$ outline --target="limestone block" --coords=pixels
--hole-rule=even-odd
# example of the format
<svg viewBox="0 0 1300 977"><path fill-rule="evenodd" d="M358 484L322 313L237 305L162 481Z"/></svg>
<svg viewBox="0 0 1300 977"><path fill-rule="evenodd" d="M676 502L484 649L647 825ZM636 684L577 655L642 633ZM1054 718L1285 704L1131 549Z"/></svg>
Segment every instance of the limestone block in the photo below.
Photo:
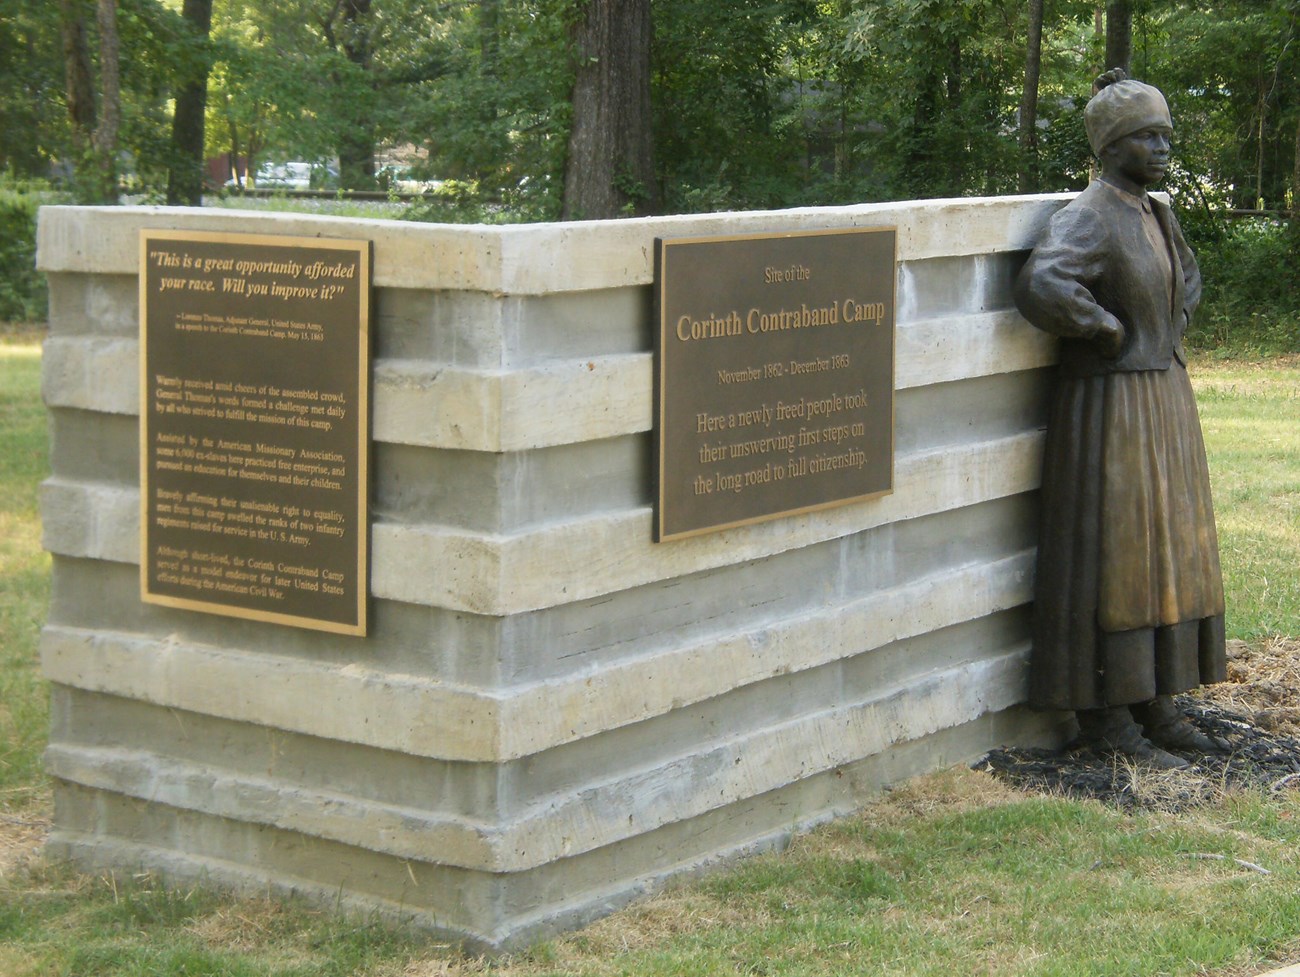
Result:
<svg viewBox="0 0 1300 977"><path fill-rule="evenodd" d="M650 542L650 510L636 509L547 525L513 535L484 534L435 525L376 524L373 528L372 592L377 597L496 615L508 615L580 600L710 568L768 556L875 526L1028 491L1037 484L1042 433L1034 431L961 447L934 449L898 459L894 495L658 546ZM47 481L42 493L46 549L67 556L134 562L139 560L139 492L115 486L66 482L55 477Z"/></svg>
<svg viewBox="0 0 1300 977"><path fill-rule="evenodd" d="M136 338L139 332L138 281L133 267L131 273L114 275L78 273L48 273L49 293L49 335L58 337L91 336L102 338Z"/></svg>
<svg viewBox="0 0 1300 977"><path fill-rule="evenodd" d="M997 659L970 663L901 688L885 688L866 702L844 704L722 741L707 749L664 759L655 767L624 770L618 777L541 799L521 816L495 826L373 802L325 790L310 790L264 777L236 776L212 767L165 759L152 752L53 744L48 754L51 773L62 780L231 820L250 821L367 848L390 855L489 871L521 871L598 848L762 794L908 741L999 711L1023 699L1025 649L1020 647Z"/></svg>
<svg viewBox="0 0 1300 977"><path fill-rule="evenodd" d="M523 226L463 226L160 207L42 209L37 262L51 278L52 328L44 359L44 393L54 418L53 473L41 489L45 544L54 556L54 596L40 651L53 691L49 764L59 804L49 849L88 866L136 866L235 888L282 891L422 925L477 947L498 950L605 913L676 875L783 841L792 831L850 810L880 784L1005 743L1057 736L1054 720L1023 711L1042 428L1054 344L1011 309L1010 281L1044 222L1070 195L1039 195ZM142 227L370 239L374 252L371 632L365 638L321 634L138 602L140 552L138 242ZM654 380L651 289L655 238L877 227L898 228L894 494L658 545L651 541L650 453Z"/></svg>
<svg viewBox="0 0 1300 977"><path fill-rule="evenodd" d="M932 450L897 459L895 494L880 499L828 509L658 546L651 543L651 511L644 509L600 515L543 527L513 536L487 538L438 526L375 525L373 539L376 564L372 582L375 592L395 600L455 607L486 614L510 614L585 599L720 566L764 557L875 526L1028 491L1037 485L1041 460L1041 432L1033 431L972 445ZM549 568L544 575L532 571L536 567Z"/></svg>
<svg viewBox="0 0 1300 977"><path fill-rule="evenodd" d="M995 613L1024 602L1029 596L1032 559L1020 553L994 565L937 573L917 582L730 635L714 635L604 668L598 685L590 672L498 691L453 686L426 676L384 672L358 664L316 663L248 649L213 648L172 636L162 639L49 624L42 636L42 664L48 678L61 684L169 707L421 756L455 760L506 761L654 717L774 677L804 671L890 643Z"/></svg>
<svg viewBox="0 0 1300 977"><path fill-rule="evenodd" d="M535 225L493 226L444 225L279 213L152 207L43 207L38 232L38 268L46 272L137 273L139 230L182 225L193 230L240 232L254 226L266 234L371 239L375 244L374 284L387 288L461 289L522 296L649 284L653 278L653 249L655 237L755 233L898 225L899 261L1030 249L1047 217L1071 198L1066 194L1018 197L1013 207L1003 198L967 198L915 202Z"/></svg>
<svg viewBox="0 0 1300 977"><path fill-rule="evenodd" d="M42 382L44 399L48 405L123 414L139 415L139 373L138 342L132 339L87 337L72 339L53 335L45 341L42 360Z"/></svg>
<svg viewBox="0 0 1300 977"><path fill-rule="evenodd" d="M653 367L650 354L635 353L553 360L536 366L505 370L472 369L424 359L378 359L373 368L375 438L382 442L493 453L584 442L651 430ZM899 329L896 357L897 387L902 390L973 377L1011 373L1038 368L1055 361L1055 344L1048 336L1027 326L1015 311L1004 311L915 321ZM48 405L136 416L139 409L138 342L133 339L55 336L47 341L44 356L44 391Z"/></svg>

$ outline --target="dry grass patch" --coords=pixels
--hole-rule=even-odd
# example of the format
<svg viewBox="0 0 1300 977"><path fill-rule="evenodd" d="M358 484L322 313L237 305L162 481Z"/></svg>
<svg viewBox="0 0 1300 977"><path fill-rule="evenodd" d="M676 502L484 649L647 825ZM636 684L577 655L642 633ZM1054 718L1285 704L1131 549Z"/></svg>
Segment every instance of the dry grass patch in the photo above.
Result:
<svg viewBox="0 0 1300 977"><path fill-rule="evenodd" d="M49 811L45 805L23 804L17 808L23 812L22 816L0 813L0 883L6 882L29 868L39 859L50 827L50 815L41 813L42 809Z"/></svg>
<svg viewBox="0 0 1300 977"><path fill-rule="evenodd" d="M291 916L284 904L273 899L252 899L219 906L214 910L195 919L185 926L186 931L209 946L238 951L258 950L277 940L287 926L300 921L299 917Z"/></svg>
<svg viewBox="0 0 1300 977"><path fill-rule="evenodd" d="M1300 737L1300 639L1285 637L1273 637L1253 644L1242 641L1229 641L1227 681L1201 690L1196 695L1201 700L1250 717L1259 727L1281 735Z"/></svg>
<svg viewBox="0 0 1300 977"><path fill-rule="evenodd" d="M925 777L918 778L887 788L881 798L869 807L874 819L906 823L916 817L930 816L938 812L956 814L993 807L1022 799L1023 795L985 773L962 766L956 766Z"/></svg>
<svg viewBox="0 0 1300 977"><path fill-rule="evenodd" d="M497 968L484 958L473 958L469 959L422 959L411 962L400 971L400 977L475 977L489 973L507 974L511 972L509 967Z"/></svg>
<svg viewBox="0 0 1300 977"><path fill-rule="evenodd" d="M774 917L762 907L708 898L680 885L672 885L670 889L615 915L594 923L573 939L562 942L573 944L582 958L601 957L613 954L647 950L664 942L714 927L771 926Z"/></svg>

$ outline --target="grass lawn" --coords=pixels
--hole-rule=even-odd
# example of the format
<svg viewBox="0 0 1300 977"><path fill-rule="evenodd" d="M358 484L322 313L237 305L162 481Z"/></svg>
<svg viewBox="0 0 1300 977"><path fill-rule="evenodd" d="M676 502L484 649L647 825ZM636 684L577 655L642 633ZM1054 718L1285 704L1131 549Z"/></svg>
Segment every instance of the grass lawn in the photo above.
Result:
<svg viewBox="0 0 1300 977"><path fill-rule="evenodd" d="M1225 583L1229 596L1229 636L1255 641L1277 633L1300 638L1300 604L1300 356L1261 362L1193 362L1192 374L1210 457Z"/></svg>
<svg viewBox="0 0 1300 977"><path fill-rule="evenodd" d="M45 688L39 679L36 663L37 636L45 615L49 584L49 557L41 550L36 488L47 471L46 422L39 386L39 348L30 329L0 327L0 617L0 814L19 818L35 803L43 803L44 783L39 762L48 723Z"/></svg>
<svg viewBox="0 0 1300 977"><path fill-rule="evenodd" d="M48 558L40 551L35 489L46 468L44 414L38 398L39 353L33 331L0 327L0 861L0 971L5 977L227 975L234 977L417 977L494 973L503 977L653 975L1076 975L1080 977L1209 974L1244 977L1300 956L1300 796L1293 791L1226 793L1194 811L1123 814L1099 804L1013 792L985 773L955 768L900 786L851 817L795 840L790 848L667 892L588 928L511 958L487 962L377 925L268 901L229 899L201 889L166 891L151 876L85 876L42 861L34 852L49 815L48 793L39 764L47 717L36 661L37 634L47 600ZM1300 632L1300 358L1259 363L1197 361L1193 365L1215 485L1232 636L1263 646Z"/></svg>

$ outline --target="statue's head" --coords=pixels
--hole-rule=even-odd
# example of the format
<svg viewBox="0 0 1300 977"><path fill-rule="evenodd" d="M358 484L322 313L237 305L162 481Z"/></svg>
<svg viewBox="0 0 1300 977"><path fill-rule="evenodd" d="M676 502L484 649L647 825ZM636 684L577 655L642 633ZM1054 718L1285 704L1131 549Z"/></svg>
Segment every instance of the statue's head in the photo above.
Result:
<svg viewBox="0 0 1300 977"><path fill-rule="evenodd" d="M1085 128L1094 154L1101 157L1105 148L1118 139L1144 129L1162 128L1172 132L1172 121L1168 106L1162 93L1155 87L1127 78L1122 69L1112 69L1099 77L1096 83L1097 91L1087 104L1084 111Z"/></svg>

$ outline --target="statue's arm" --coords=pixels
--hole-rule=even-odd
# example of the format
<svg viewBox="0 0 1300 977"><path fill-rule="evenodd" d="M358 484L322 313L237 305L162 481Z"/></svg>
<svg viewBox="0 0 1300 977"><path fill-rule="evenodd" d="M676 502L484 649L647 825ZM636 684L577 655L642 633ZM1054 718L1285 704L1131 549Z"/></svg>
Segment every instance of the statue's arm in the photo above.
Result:
<svg viewBox="0 0 1300 977"><path fill-rule="evenodd" d="M1113 245L1101 215L1088 208L1067 208L1053 217L1046 234L1030 255L1016 282L1015 301L1022 314L1036 327L1062 337L1096 342L1105 356L1118 356L1125 336L1125 328L1115 316L1101 306L1094 295L1093 286L1105 275Z"/></svg>
<svg viewBox="0 0 1300 977"><path fill-rule="evenodd" d="M1201 299L1202 291L1202 278L1195 256L1185 238L1176 217L1171 210L1170 214L1174 245L1180 262L1184 281L1184 320L1180 325L1180 333L1189 325Z"/></svg>

